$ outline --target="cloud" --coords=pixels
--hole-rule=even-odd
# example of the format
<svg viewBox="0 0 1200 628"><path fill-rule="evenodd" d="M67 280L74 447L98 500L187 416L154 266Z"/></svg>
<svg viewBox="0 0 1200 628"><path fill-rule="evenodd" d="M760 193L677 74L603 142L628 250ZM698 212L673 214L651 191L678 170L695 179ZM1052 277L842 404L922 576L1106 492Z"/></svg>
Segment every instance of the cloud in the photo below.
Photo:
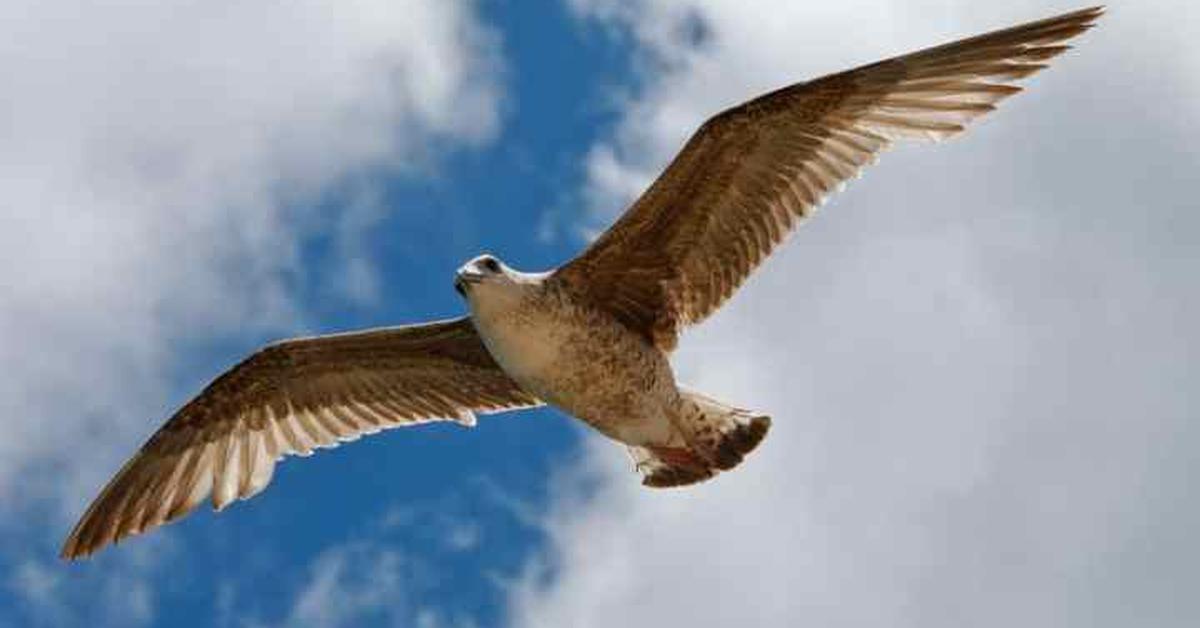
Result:
<svg viewBox="0 0 1200 628"><path fill-rule="evenodd" d="M261 587L262 573L254 573L255 567L241 570L218 587L217 626L292 626L312 628L371 625L417 626L427 628L476 626L481 606L488 606L469 585L451 576L446 566L473 552L494 554L509 537L500 534L510 513L500 510L488 519L496 536L488 538L474 514L486 504L491 487L481 483L465 493L451 492L432 500L391 504L377 516L358 523L345 538L327 546L293 570L294 577L281 573L277 564L258 564L283 590L283 595L263 597ZM470 565L481 569L484 580L492 574L474 560ZM42 588L35 577L30 582L31 595Z"/></svg>
<svg viewBox="0 0 1200 628"><path fill-rule="evenodd" d="M177 343L296 327L304 318L291 297L301 269L300 245L307 236L332 224L350 293L368 301L373 292L371 266L354 253L353 241L380 212L361 202L335 202L366 186L363 179L380 170L420 174L443 149L480 144L494 135L498 122L500 61L496 35L479 24L469 2L292 1L210 4L185 2L120 7L101 2L10 2L0 9L0 63L7 90L0 117L0 246L5 260L0 272L0 362L6 371L0 390L5 436L0 445L0 503L27 504L49 494L65 495L71 514L161 416ZM54 470L54 476L40 481L32 469Z"/></svg>
<svg viewBox="0 0 1200 628"><path fill-rule="evenodd" d="M107 564L103 572L70 572L59 569L53 557L31 553L21 557L5 581L0 581L0 585L12 593L12 605L6 607L7 617L23 625L62 626L66 625L129 626L149 625L157 618L154 601L155 579L163 577L163 565L169 562L174 550L169 537L163 535L129 548Z"/></svg>
<svg viewBox="0 0 1200 628"><path fill-rule="evenodd" d="M421 598L438 580L424 560L400 551L381 538L369 537L333 545L321 552L306 568L307 576L292 596L285 618L268 623L248 612L231 612L227 624L247 626L292 626L304 628L338 628L346 626L376 625L415 626L433 628L472 625L468 619L450 619L442 610L424 605ZM254 599L239 600L237 588L229 587L229 607L253 605ZM254 597L252 590L247 597Z"/></svg>
<svg viewBox="0 0 1200 628"><path fill-rule="evenodd" d="M833 200L761 269L725 310L686 337L675 362L682 381L741 405L771 412L773 433L743 467L703 486L673 491L643 490L620 448L593 436L577 469L563 479L545 522L549 549L532 559L510 598L510 623L521 626L683 625L1060 626L1191 625L1200 612L1185 583L1194 582L1200 552L1190 538L1200 520L1191 485L1197 474L1197 362L1200 260L1193 254L1200 221L1189 200L1197 161L1191 141L1200 125L1195 62L1200 56L1184 16L1196 10L1185 3L1157 2L1118 7L1068 55L959 141L894 150ZM577 1L578 14L634 44L641 75L613 136L592 148L589 226L609 219L667 160L707 114L773 87L971 33L1074 8L1065 2L857 1L848 4Z"/></svg>
<svg viewBox="0 0 1200 628"><path fill-rule="evenodd" d="M406 606L403 595L402 559L396 552L360 545L336 546L323 553L311 567L309 580L297 597L291 610L288 625L322 628L357 625L374 614L390 612Z"/></svg>
<svg viewBox="0 0 1200 628"><path fill-rule="evenodd" d="M59 581L36 559L24 560L30 536L44 558L101 484L169 412L180 379L194 377L195 361L180 362L188 345L291 332L307 324L295 295L309 281L301 246L320 233L333 233L328 273L311 272L321 282L345 272L344 295L369 303L375 293L373 267L358 253L363 235L384 215L371 186L385 174L417 177L431 172L446 151L483 145L496 135L502 98L503 63L497 34L480 23L474 3L433 0L376 0L208 3L180 1L126 4L77 0L53 3L18 0L0 6L0 72L5 78L5 97L0 100L0 363L5 375L0 381L0 524L6 531L3 560L19 570L5 588L30 604L29 617L75 616L73 610L107 589L70 585L71 595L47 596ZM153 586L131 566L128 591L144 590L145 604L127 618L140 623L153 617ZM67 605L59 612L48 607L55 600Z"/></svg>
<svg viewBox="0 0 1200 628"><path fill-rule="evenodd" d="M309 567L309 578L295 596L287 619L281 625L305 628L337 628L345 626L379 625L416 626L420 628L470 628L475 625L472 620L425 604L422 597L437 587L439 579L423 559L402 553L380 539L369 539L332 546L320 554Z"/></svg>

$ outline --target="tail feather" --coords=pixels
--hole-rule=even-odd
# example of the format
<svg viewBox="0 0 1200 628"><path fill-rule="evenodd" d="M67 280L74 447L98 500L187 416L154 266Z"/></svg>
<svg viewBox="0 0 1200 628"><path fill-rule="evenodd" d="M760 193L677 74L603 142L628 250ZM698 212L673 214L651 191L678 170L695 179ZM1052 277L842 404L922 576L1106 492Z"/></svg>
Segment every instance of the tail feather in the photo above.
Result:
<svg viewBox="0 0 1200 628"><path fill-rule="evenodd" d="M755 449L764 438L769 430L771 421L769 416L762 415L750 416L747 423L739 423L732 429L724 434L716 448L715 463L720 470L728 470L735 467L743 461L745 456Z"/></svg>
<svg viewBox="0 0 1200 628"><path fill-rule="evenodd" d="M704 481L723 471L736 467L765 437L771 425L771 417L727 405L695 392L684 391L684 410L679 427L685 447L657 447L651 446L629 447L637 468L643 475L643 484L652 487L668 487L688 485Z"/></svg>
<svg viewBox="0 0 1200 628"><path fill-rule="evenodd" d="M630 446L629 450L634 459L636 469L643 474L643 485L656 488L676 487L698 483L713 477L719 471L687 448L659 447L644 447Z"/></svg>

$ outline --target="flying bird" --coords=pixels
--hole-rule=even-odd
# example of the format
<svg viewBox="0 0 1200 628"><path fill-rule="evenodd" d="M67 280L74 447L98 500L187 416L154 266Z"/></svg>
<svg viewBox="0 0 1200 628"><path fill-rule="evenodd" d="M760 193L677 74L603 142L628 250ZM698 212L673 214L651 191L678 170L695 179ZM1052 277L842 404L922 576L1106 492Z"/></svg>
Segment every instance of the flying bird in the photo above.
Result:
<svg viewBox="0 0 1200 628"><path fill-rule="evenodd" d="M281 341L264 347L223 374L177 411L114 476L71 531L60 554L72 559L179 518L210 496L216 511L266 488L277 461L394 427L445 420L473 426L476 415L553 404L627 447L645 486L664 487L694 484L736 467L764 438L772 422L766 414L736 407L677 384L669 360L681 331L711 315L798 223L810 216L826 197L897 141L948 139L1021 88L1013 84L1045 68L1047 61L1069 49L1064 42L1088 30L1104 11L1098 6L931 48L779 89L713 116L698 129L666 169L617 221L576 258L552 271L526 274L489 255L478 256L458 269L454 283L470 314L451 320Z"/></svg>

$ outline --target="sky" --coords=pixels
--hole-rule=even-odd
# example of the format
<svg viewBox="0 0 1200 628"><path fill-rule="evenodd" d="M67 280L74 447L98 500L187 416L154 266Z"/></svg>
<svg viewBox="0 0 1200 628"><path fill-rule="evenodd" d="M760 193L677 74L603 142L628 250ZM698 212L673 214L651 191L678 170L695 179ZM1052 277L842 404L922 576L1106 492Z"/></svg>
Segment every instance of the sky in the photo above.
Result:
<svg viewBox="0 0 1200 628"><path fill-rule="evenodd" d="M1179 0L1113 2L1098 28L963 137L938 146L898 146L804 225L717 316L685 335L673 361L681 380L714 396L773 415L773 432L739 470L686 490L643 489L623 450L552 409L484 418L475 429L435 425L393 431L278 466L269 490L216 516L206 511L72 565L56 559L61 540L101 485L174 408L257 345L286 336L446 317L463 311L450 279L461 261L488 250L521 270L548 269L568 259L632 200L707 116L765 90L906 51L1079 7L1059 0L853 0L837 3L694 0L390 0L111 3L12 1L0 6L0 138L0 427L0 626L604 626L619 625L1042 626L1193 626L1197 621L1200 510L1191 481L1200 474L1200 328L1200 223L1191 189L1200 159L1200 8Z"/></svg>

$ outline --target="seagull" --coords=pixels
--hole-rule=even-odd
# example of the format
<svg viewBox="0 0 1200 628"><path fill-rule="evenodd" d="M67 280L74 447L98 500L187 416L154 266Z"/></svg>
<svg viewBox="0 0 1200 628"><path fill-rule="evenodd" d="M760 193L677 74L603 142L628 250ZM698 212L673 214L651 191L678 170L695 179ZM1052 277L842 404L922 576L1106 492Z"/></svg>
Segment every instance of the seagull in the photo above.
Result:
<svg viewBox="0 0 1200 628"><path fill-rule="evenodd" d="M1047 61L1070 49L1064 43L1092 27L1104 8L1094 7L969 38L778 89L713 116L698 129L666 169L630 208L576 258L549 272L520 272L491 255L479 255L457 270L454 285L467 304L468 315L450 320L288 340L265 346L223 374L177 411L112 478L69 534L60 554L67 559L84 557L109 544L178 519L210 496L214 510L253 496L269 485L276 462L288 455L304 455L389 428L446 420L470 427L478 415L552 404L628 448L646 487L673 487L701 482L736 467L764 439L772 422L768 415L722 402L676 383L669 360L681 332L715 312L796 225L813 214L822 201L897 141L950 139L1021 88L1013 84L1047 67Z"/></svg>

